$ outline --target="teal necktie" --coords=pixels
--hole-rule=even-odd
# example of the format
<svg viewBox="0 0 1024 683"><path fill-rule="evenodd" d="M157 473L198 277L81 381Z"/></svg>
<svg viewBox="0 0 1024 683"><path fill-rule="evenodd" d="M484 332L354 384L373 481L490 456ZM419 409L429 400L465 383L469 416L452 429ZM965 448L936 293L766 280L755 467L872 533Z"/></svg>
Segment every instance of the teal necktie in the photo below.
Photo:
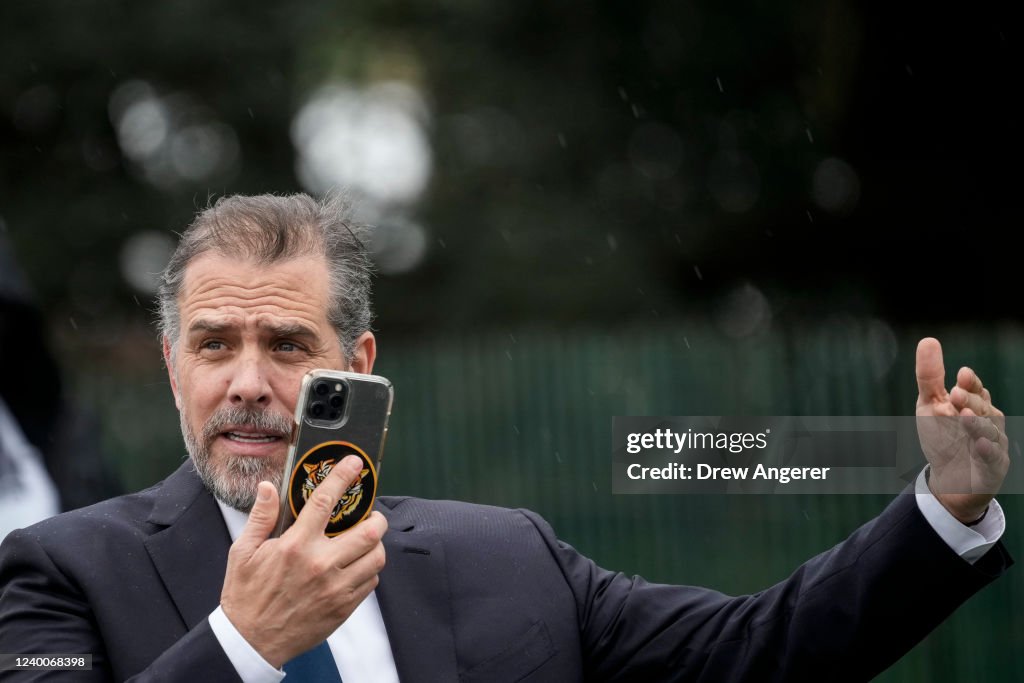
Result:
<svg viewBox="0 0 1024 683"><path fill-rule="evenodd" d="M315 647L285 663L283 669L286 674L285 683L343 683L334 659L327 642L324 641Z"/></svg>

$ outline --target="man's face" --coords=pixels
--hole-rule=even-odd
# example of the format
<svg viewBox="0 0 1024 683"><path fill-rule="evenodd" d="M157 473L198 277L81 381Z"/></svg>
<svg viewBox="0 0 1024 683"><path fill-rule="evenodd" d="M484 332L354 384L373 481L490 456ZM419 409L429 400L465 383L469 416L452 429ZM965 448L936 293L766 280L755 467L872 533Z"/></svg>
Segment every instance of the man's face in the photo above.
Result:
<svg viewBox="0 0 1024 683"><path fill-rule="evenodd" d="M374 354L373 336L367 331L358 342L351 369L347 364L335 330L328 321L328 271L322 257L306 256L265 266L210 253L199 256L188 265L179 299L180 339L173 353L165 339L164 350L187 448L202 479L219 499L243 512L252 508L258 483L264 479L279 487L301 379L310 369L325 368L371 372Z"/></svg>

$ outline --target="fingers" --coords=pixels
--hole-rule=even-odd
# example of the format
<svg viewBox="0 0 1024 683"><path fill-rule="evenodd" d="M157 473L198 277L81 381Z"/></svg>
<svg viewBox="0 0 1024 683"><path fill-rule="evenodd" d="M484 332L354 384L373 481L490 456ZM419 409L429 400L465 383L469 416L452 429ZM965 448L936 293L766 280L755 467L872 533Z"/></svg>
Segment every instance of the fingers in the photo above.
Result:
<svg viewBox="0 0 1024 683"><path fill-rule="evenodd" d="M377 542L365 552L354 558L344 567L349 580L350 585L356 585L373 579L382 571L386 563L386 555L383 543Z"/></svg>
<svg viewBox="0 0 1024 683"><path fill-rule="evenodd" d="M262 481L258 485L257 497L246 524L232 548L245 556L251 555L261 543L268 538L276 523L279 509L277 492L272 484L266 481Z"/></svg>
<svg viewBox="0 0 1024 683"><path fill-rule="evenodd" d="M980 395L984 388L980 378L971 368L964 366L958 371L957 378L957 386L962 388L968 392Z"/></svg>
<svg viewBox="0 0 1024 683"><path fill-rule="evenodd" d="M921 340L917 346L915 370L919 392L918 405L944 400L947 395L944 383L945 379L941 345L936 339L930 337Z"/></svg>
<svg viewBox="0 0 1024 683"><path fill-rule="evenodd" d="M991 419L974 415L967 408L961 418L968 435L974 439L974 446L973 453L984 462L993 463L998 461L1008 452L1009 442L999 423Z"/></svg>
<svg viewBox="0 0 1024 683"><path fill-rule="evenodd" d="M992 404L991 394L988 389L984 387L980 378L971 368L963 367L958 372L956 385L950 393L950 401L961 415L968 413L991 418L999 430L1005 429L1005 418L1003 413Z"/></svg>
<svg viewBox="0 0 1024 683"><path fill-rule="evenodd" d="M1000 433L999 437L995 440L988 438L978 438L975 443L975 454L987 463L993 463L998 461L1008 450L1008 439L1005 434Z"/></svg>
<svg viewBox="0 0 1024 683"><path fill-rule="evenodd" d="M323 535L332 511L346 490L357 480L362 468L362 461L358 456L350 455L334 466L329 474L315 489L300 512L294 525L298 533L308 536L319 536Z"/></svg>
<svg viewBox="0 0 1024 683"><path fill-rule="evenodd" d="M338 590L335 597L339 610L346 616L377 587L379 580L378 576L385 566L386 560L384 545L378 540L369 547L359 552L347 562L343 558L335 557L335 561L342 561L334 583ZM333 549L343 546L345 542L340 540L347 534L351 535L360 530L365 531L364 527L370 527L372 521L369 517L366 521L347 531L340 536L330 540ZM357 545L372 537L380 537L373 534L365 534L364 538L354 539Z"/></svg>
<svg viewBox="0 0 1024 683"><path fill-rule="evenodd" d="M367 541L375 543L380 541L383 537L388 527L388 523L385 517L379 512L373 511L363 522L355 527L364 537Z"/></svg>
<svg viewBox="0 0 1024 683"><path fill-rule="evenodd" d="M968 392L958 384L950 393L950 399L954 406L962 413L965 409L970 410L973 414L981 416L987 416L991 413L992 407L990 401L986 401L980 394Z"/></svg>
<svg viewBox="0 0 1024 683"><path fill-rule="evenodd" d="M1006 438L1001 426L996 420L977 415L969 409L965 409L962 413L960 419L969 435L974 438L979 439L985 439L997 443Z"/></svg>
<svg viewBox="0 0 1024 683"><path fill-rule="evenodd" d="M383 568L383 547L381 540L387 528L387 520L378 512L374 511L363 521L339 535L329 540L331 551L332 563L339 567L351 567L357 565L361 559L376 552L379 548L381 564L379 568Z"/></svg>

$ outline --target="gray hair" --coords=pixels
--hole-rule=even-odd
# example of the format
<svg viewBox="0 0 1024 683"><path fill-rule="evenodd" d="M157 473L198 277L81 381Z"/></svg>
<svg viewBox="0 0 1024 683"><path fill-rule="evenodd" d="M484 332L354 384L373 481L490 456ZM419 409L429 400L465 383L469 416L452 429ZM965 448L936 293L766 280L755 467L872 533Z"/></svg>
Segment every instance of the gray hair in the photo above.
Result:
<svg viewBox="0 0 1024 683"><path fill-rule="evenodd" d="M371 327L372 317L370 295L373 266L361 235L365 235L366 227L353 222L351 205L340 196L332 195L318 201L305 194L282 196L265 194L256 196L237 195L219 198L215 204L201 211L181 235L178 245L162 275L158 296L158 329L175 351L180 336L179 297L187 266L198 256L207 252L248 259L264 265L302 256L316 255L325 257L330 278L328 319L335 330L347 360L352 362L357 338Z"/></svg>

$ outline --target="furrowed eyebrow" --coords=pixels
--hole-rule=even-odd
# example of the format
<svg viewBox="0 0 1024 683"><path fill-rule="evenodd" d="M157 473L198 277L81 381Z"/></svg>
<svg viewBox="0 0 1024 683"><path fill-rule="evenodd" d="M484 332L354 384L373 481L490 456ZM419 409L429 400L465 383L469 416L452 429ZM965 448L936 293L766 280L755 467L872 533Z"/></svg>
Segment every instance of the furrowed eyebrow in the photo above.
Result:
<svg viewBox="0 0 1024 683"><path fill-rule="evenodd" d="M188 333L191 334L202 332L209 333L221 333L229 329L231 326L226 323L200 319L192 323L188 329Z"/></svg>
<svg viewBox="0 0 1024 683"><path fill-rule="evenodd" d="M317 332L309 326L299 323L286 323L260 322L257 326L261 329L277 337L319 338ZM188 330L189 334L205 333L212 334L222 334L234 327L231 323L200 319L192 323Z"/></svg>
<svg viewBox="0 0 1024 683"><path fill-rule="evenodd" d="M311 328L305 325L298 323L286 323L278 324L267 322L261 322L259 327L278 337L294 337L317 338L318 334Z"/></svg>

